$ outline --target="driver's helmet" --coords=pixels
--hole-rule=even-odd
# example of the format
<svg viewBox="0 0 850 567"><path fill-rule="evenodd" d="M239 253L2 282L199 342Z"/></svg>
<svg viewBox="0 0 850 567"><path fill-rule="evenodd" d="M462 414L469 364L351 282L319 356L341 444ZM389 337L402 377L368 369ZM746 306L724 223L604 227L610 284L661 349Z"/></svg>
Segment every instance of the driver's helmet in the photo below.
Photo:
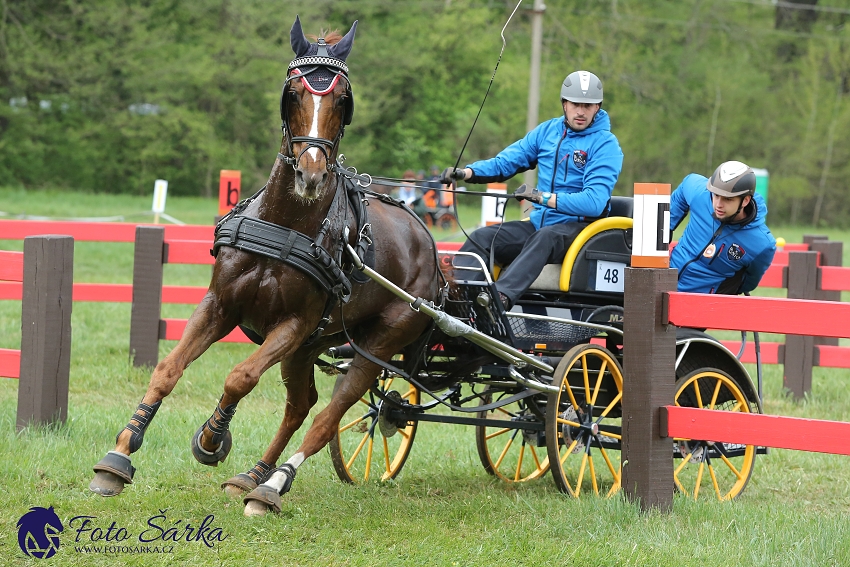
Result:
<svg viewBox="0 0 850 567"><path fill-rule="evenodd" d="M563 82L560 95L561 101L566 100L575 103L601 103L603 99L603 88L601 80L594 74L587 71L580 70L572 73L567 76Z"/></svg>
<svg viewBox="0 0 850 567"><path fill-rule="evenodd" d="M751 196L754 194L756 185L756 177L754 171L750 167L743 163L738 161L727 161L718 166L707 182L707 187L708 191L714 194L725 197Z"/></svg>

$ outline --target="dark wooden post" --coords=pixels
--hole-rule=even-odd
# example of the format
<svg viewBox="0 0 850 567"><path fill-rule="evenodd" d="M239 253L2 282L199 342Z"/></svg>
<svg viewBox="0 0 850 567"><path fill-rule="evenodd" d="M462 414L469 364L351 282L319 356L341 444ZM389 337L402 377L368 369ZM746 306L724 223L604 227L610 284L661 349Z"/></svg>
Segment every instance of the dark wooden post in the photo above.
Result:
<svg viewBox="0 0 850 567"><path fill-rule="evenodd" d="M811 388L814 348L814 341L812 336L786 335L784 354L784 385L797 399L801 399ZM818 274L817 267L817 252L789 252L787 298L792 299L813 299L817 287Z"/></svg>
<svg viewBox="0 0 850 567"><path fill-rule="evenodd" d="M642 269L626 268L624 307L624 381L622 429L622 485L628 499L638 502L641 510L657 509L663 511L671 510L674 487L673 474L672 443L669 438L660 437L660 408L674 403L676 326L664 324L662 316L664 292L677 290L677 269Z"/></svg>
<svg viewBox="0 0 850 567"><path fill-rule="evenodd" d="M839 241L818 240L810 243L810 250L820 253L820 266L842 266L843 262L843 243ZM826 301L841 301L841 291L821 291L819 283L814 295L814 299ZM839 338L819 337L814 337L814 344L839 346Z"/></svg>
<svg viewBox="0 0 850 567"><path fill-rule="evenodd" d="M164 255L164 227L138 226L136 231L133 278L133 293L130 336L130 357L136 367L148 366L153 367L158 363L159 331L161 313Z"/></svg>
<svg viewBox="0 0 850 567"><path fill-rule="evenodd" d="M71 236L45 235L24 238L24 275L23 279L21 352L16 427L18 432L32 423L45 424L65 421L67 417L71 342L71 317L72 309L74 240Z"/></svg>

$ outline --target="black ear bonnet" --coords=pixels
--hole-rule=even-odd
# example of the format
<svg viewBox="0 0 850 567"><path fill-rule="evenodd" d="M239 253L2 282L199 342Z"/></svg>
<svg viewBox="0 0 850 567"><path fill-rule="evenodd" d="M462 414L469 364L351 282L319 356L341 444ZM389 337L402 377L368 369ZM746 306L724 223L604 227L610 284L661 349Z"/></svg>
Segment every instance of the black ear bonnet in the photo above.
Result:
<svg viewBox="0 0 850 567"><path fill-rule="evenodd" d="M344 97L343 126L349 125L353 119L354 99L348 76L348 68L345 61L351 49L357 25L356 20L348 32L337 44L329 45L321 38L315 43L308 42L301 29L300 20L297 16L291 31L291 45L296 57L288 66L287 75L280 102L280 116L284 128L288 123L288 106L290 93L289 86L291 80L301 80L303 84L311 93L322 96L332 91L342 75L345 79L346 91Z"/></svg>

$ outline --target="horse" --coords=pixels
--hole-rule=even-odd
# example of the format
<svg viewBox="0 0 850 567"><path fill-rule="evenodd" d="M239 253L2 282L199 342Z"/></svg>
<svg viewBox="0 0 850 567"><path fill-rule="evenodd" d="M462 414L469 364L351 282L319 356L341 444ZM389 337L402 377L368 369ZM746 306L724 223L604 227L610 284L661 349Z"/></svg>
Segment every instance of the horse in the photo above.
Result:
<svg viewBox="0 0 850 567"><path fill-rule="evenodd" d="M345 412L370 389L385 363L426 331L431 320L353 268L356 263L344 252L354 250L379 273L419 298L437 302L445 287L432 236L406 206L362 189L364 176L342 166L338 153L341 138L353 115L353 95L345 61L352 48L357 21L343 37L334 31L310 43L297 16L289 34L295 58L289 65L281 97L282 141L266 186L253 198L243 201L217 224L214 248L216 259L209 289L189 319L184 334L172 351L154 368L146 393L126 426L118 433L114 449L95 465L90 489L103 496L117 496L135 475L130 456L141 447L146 431L165 397L172 392L187 366L239 324L261 346L227 374L219 404L191 438L192 455L202 464L215 466L224 461L233 446L229 426L239 402L256 386L264 372L279 361L287 398L281 426L256 465L222 484L228 494L244 495L245 516L281 511L281 495L289 491L298 468L332 439ZM313 364L329 347L342 344L350 338L360 349L348 368L343 385L336 389L330 402L314 419L296 452L279 467L277 461L318 400Z"/></svg>

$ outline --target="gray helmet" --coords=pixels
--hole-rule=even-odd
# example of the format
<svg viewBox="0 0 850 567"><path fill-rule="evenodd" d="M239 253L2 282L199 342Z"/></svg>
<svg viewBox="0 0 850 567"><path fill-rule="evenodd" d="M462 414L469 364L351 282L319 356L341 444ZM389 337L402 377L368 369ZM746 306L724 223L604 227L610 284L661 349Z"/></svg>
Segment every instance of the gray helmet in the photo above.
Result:
<svg viewBox="0 0 850 567"><path fill-rule="evenodd" d="M756 176L752 169L744 163L736 161L727 161L718 166L707 183L707 187L708 191L714 194L725 197L751 196L754 194L756 185Z"/></svg>
<svg viewBox="0 0 850 567"><path fill-rule="evenodd" d="M576 103L601 103L603 99L603 90L602 83L598 77L592 73L580 70L572 73L567 76L564 81L561 88L561 99Z"/></svg>

